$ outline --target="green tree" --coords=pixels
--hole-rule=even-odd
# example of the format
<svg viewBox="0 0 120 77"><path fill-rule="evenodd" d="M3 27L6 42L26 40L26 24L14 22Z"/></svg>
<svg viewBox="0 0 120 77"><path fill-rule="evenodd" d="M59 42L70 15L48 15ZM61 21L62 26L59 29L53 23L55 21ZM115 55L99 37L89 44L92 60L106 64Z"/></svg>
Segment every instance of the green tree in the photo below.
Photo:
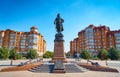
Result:
<svg viewBox="0 0 120 77"><path fill-rule="evenodd" d="M21 59L22 57L20 53L17 53L16 58L17 59Z"/></svg>
<svg viewBox="0 0 120 77"><path fill-rule="evenodd" d="M78 57L76 56L77 52L75 50L73 53L73 58L74 58Z"/></svg>
<svg viewBox="0 0 120 77"><path fill-rule="evenodd" d="M46 51L46 52L43 56L43 58L52 58L54 54L54 52L50 51Z"/></svg>
<svg viewBox="0 0 120 77"><path fill-rule="evenodd" d="M120 51L116 50L118 49L114 47L112 47L108 50L109 56L109 58L112 60L116 60L120 59Z"/></svg>
<svg viewBox="0 0 120 77"><path fill-rule="evenodd" d="M108 51L105 49L101 49L98 54L98 57L102 60L104 60L108 58Z"/></svg>
<svg viewBox="0 0 120 77"><path fill-rule="evenodd" d="M70 51L69 51L65 53L66 57L69 57L70 55Z"/></svg>
<svg viewBox="0 0 120 77"><path fill-rule="evenodd" d="M17 52L15 48L11 49L9 53L9 57L10 59L14 59L15 61L17 53Z"/></svg>
<svg viewBox="0 0 120 77"><path fill-rule="evenodd" d="M85 50L84 49L81 53L81 58L88 59L90 58L90 54L89 51Z"/></svg>
<svg viewBox="0 0 120 77"><path fill-rule="evenodd" d="M30 49L32 50L29 50L27 54L27 58L31 59L35 59L38 55L36 50Z"/></svg>
<svg viewBox="0 0 120 77"><path fill-rule="evenodd" d="M3 59L7 59L9 57L9 53L7 48L6 47L2 47L1 49L0 47L0 58Z"/></svg>

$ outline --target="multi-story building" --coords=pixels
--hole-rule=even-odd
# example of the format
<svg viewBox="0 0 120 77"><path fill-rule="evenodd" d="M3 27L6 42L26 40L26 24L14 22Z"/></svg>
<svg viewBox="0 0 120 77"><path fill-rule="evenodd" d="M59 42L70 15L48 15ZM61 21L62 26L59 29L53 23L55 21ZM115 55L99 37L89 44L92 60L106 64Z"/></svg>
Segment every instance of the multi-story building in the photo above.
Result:
<svg viewBox="0 0 120 77"><path fill-rule="evenodd" d="M109 27L105 26L106 25L101 26L101 25L97 27L91 24L92 25L90 25L86 28L85 29L80 31L79 33L78 31L78 37L76 38L72 41L70 41L70 54L72 57L74 53L79 53L83 50L87 49L90 53L92 55L97 55L97 54L101 48L102 50L103 48L108 50L109 48L114 47L116 47L119 51L120 49L120 30L116 31L110 31Z"/></svg>
<svg viewBox="0 0 120 77"><path fill-rule="evenodd" d="M109 42L108 46L110 47L114 46L115 47L119 50L120 50L120 30L115 30L117 31L110 31L108 34L108 42Z"/></svg>
<svg viewBox="0 0 120 77"><path fill-rule="evenodd" d="M12 30L9 29L0 31L0 47L7 47L9 49L15 48L17 52L25 54L29 51L28 50L32 49L36 50L39 55L41 55L45 53L46 51L46 42L43 37L39 32L38 34L38 30L36 26L34 26L30 28L30 32L19 32Z"/></svg>

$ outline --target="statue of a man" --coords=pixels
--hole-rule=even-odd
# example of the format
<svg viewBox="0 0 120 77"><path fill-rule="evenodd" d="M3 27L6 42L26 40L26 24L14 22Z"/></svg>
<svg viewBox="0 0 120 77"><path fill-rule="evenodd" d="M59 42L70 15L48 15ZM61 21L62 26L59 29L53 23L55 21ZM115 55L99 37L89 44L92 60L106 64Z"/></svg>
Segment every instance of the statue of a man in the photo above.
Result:
<svg viewBox="0 0 120 77"><path fill-rule="evenodd" d="M60 33L64 30L63 27L62 23L65 21L61 18L59 13L58 12L57 17L54 22L54 23L56 27L57 32Z"/></svg>

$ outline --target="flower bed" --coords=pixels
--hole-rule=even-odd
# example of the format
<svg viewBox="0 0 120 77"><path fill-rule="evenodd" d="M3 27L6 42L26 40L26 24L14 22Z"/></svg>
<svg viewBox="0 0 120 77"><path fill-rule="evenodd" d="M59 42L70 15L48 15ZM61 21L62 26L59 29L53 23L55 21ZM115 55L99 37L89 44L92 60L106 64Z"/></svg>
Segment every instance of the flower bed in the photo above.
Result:
<svg viewBox="0 0 120 77"><path fill-rule="evenodd" d="M37 63L33 63L22 66L16 66L5 68L4 68L0 71L2 72L15 71L19 71L28 70L32 68L36 67L44 63L37 62L39 63Z"/></svg>
<svg viewBox="0 0 120 77"><path fill-rule="evenodd" d="M83 63L79 64L79 65L90 70L94 71L98 71L111 72L118 72L116 73L120 72L116 69L108 67L102 66L97 66L85 63Z"/></svg>

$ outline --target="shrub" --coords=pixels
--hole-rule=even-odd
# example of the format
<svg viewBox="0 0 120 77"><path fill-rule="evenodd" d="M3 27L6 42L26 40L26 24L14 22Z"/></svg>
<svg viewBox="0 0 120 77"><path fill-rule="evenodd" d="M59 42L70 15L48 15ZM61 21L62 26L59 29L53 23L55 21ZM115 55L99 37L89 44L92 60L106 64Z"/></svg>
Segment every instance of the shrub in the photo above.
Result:
<svg viewBox="0 0 120 77"><path fill-rule="evenodd" d="M89 59L93 60L94 58L94 56L90 56Z"/></svg>
<svg viewBox="0 0 120 77"><path fill-rule="evenodd" d="M109 56L110 59L113 60L119 60L120 58L120 51L116 50L118 49L113 47L108 50Z"/></svg>
<svg viewBox="0 0 120 77"><path fill-rule="evenodd" d="M98 57L102 60L104 60L108 58L108 51L104 49L101 49L98 54Z"/></svg>
<svg viewBox="0 0 120 77"><path fill-rule="evenodd" d="M84 49L81 53L81 58L88 59L90 58L90 54L89 51L85 50Z"/></svg>
<svg viewBox="0 0 120 77"><path fill-rule="evenodd" d="M31 50L33 49L29 50L27 54L27 58L31 59L35 59L38 55L36 50Z"/></svg>
<svg viewBox="0 0 120 77"><path fill-rule="evenodd" d="M46 52L43 56L43 58L52 58L54 54L52 51L46 51Z"/></svg>
<svg viewBox="0 0 120 77"><path fill-rule="evenodd" d="M22 57L22 55L18 53L17 52L16 59L21 59Z"/></svg>
<svg viewBox="0 0 120 77"><path fill-rule="evenodd" d="M0 49L0 58L3 59L7 59L9 57L9 53L7 48L5 47L1 48Z"/></svg>
<svg viewBox="0 0 120 77"><path fill-rule="evenodd" d="M14 47L13 49L11 49L9 53L9 57L10 59L14 59L15 61L17 53Z"/></svg>

